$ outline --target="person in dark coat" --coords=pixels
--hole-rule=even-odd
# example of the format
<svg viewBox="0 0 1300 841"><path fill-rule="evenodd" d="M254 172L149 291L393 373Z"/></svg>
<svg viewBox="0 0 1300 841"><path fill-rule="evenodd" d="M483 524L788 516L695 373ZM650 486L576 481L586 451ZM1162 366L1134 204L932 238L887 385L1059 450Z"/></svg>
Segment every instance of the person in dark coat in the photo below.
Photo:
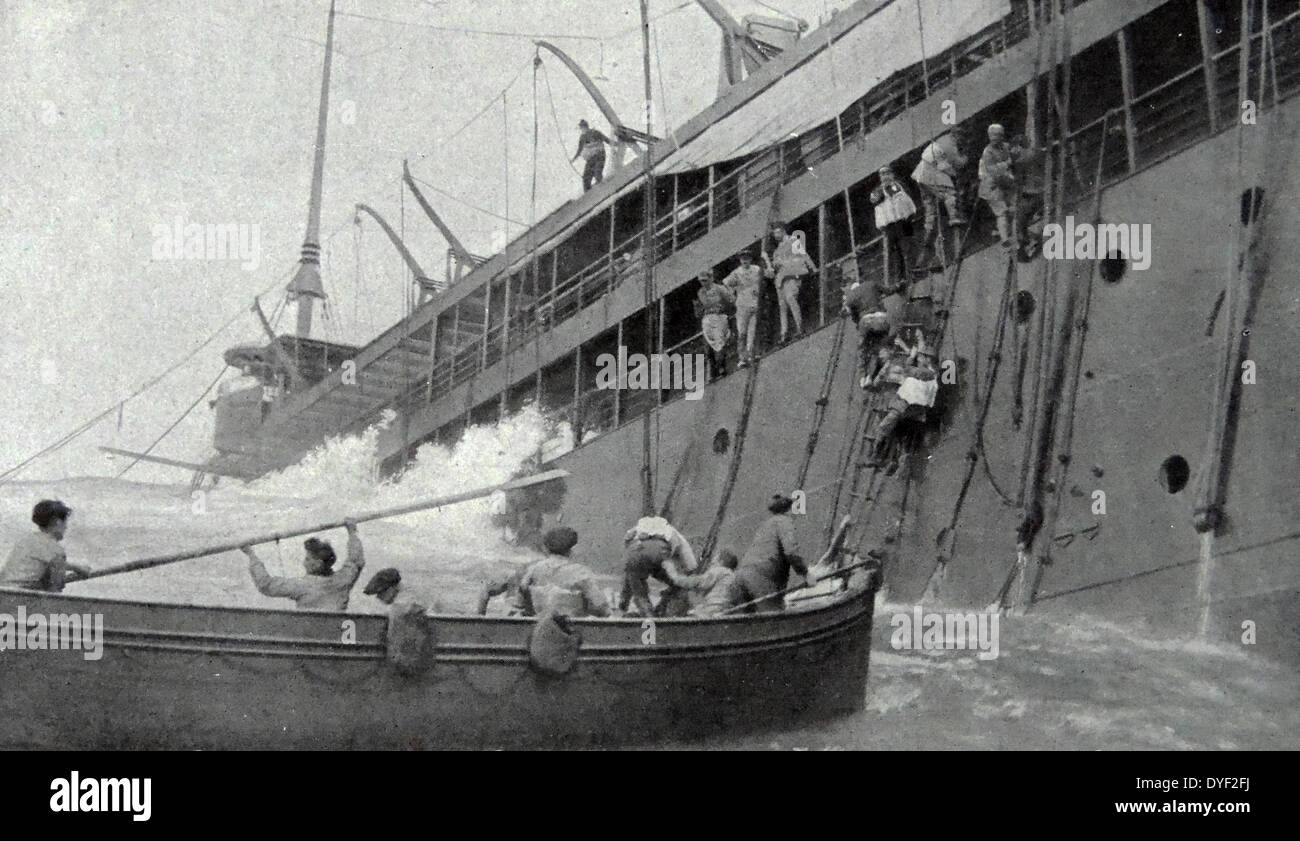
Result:
<svg viewBox="0 0 1300 841"><path fill-rule="evenodd" d="M611 141L599 131L590 127L586 120L581 120L578 125L580 132L578 150L573 159L575 161L581 156L585 161L582 177L584 192L590 190L593 185L602 182L606 155L605 146Z"/></svg>
<svg viewBox="0 0 1300 841"><path fill-rule="evenodd" d="M809 585L816 583L816 576L798 553L794 537L794 523L790 511L794 501L788 496L776 493L768 507L771 516L759 526L749 547L741 561L732 584L731 603L738 606L745 604L744 612L777 612L783 609L782 591L787 589L790 569L805 577Z"/></svg>

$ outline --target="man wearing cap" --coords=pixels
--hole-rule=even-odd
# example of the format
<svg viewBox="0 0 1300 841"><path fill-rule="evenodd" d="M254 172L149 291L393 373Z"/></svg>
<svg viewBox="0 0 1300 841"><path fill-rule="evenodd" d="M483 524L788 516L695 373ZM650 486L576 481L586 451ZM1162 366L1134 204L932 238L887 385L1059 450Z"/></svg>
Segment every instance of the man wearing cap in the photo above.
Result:
<svg viewBox="0 0 1300 841"><path fill-rule="evenodd" d="M591 616L606 617L612 613L607 598L598 585L596 573L586 566L571 559L570 552L579 540L576 531L566 525L549 529L542 540L548 556L526 568L520 580L519 589L528 615L540 615L550 612L561 613L573 617Z"/></svg>
<svg viewBox="0 0 1300 841"><path fill-rule="evenodd" d="M66 581L88 577L88 567L67 563L65 550L60 543L65 535L71 509L59 500L41 500L34 506L31 518L39 531L22 536L14 546L0 573L0 586L14 587L51 592L62 592Z"/></svg>
<svg viewBox="0 0 1300 841"><path fill-rule="evenodd" d="M672 587L673 583L664 568L667 563L675 564L678 572L686 574L695 572L698 565L694 552L688 541L662 517L643 517L625 534L624 581L618 604L620 611L627 611L631 603L642 616L653 615L654 609L649 597L648 581L651 576Z"/></svg>
<svg viewBox="0 0 1300 841"><path fill-rule="evenodd" d="M435 657L435 647L428 620L426 607L403 594L401 574L396 568L379 569L364 587L363 594L376 596L388 609L385 637L387 659L402 673L412 675L425 670Z"/></svg>
<svg viewBox="0 0 1300 841"><path fill-rule="evenodd" d="M998 233L1004 248L1013 248L1015 244L1011 213L1016 203L1016 186L1013 167L1014 163L1011 148L1007 142L1004 127L999 124L991 124L988 129L988 143L981 156L978 170L980 185L979 196L987 202L996 219Z"/></svg>
<svg viewBox="0 0 1300 841"><path fill-rule="evenodd" d="M603 180L603 170L605 162L605 145L609 143L609 139L599 131L591 128L586 120L580 120L578 126L580 133L578 150L572 160L576 161L580 156L586 161L582 175L584 193L589 190L593 185Z"/></svg>
<svg viewBox="0 0 1300 841"><path fill-rule="evenodd" d="M306 576L290 578L271 576L249 545L240 548L249 557L249 572L259 592L266 596L292 598L298 610L347 611L350 590L357 580L365 563L363 550L355 522L349 518L345 523L348 534L348 560L336 571L332 569L337 556L329 543L313 537L304 542L305 554L303 560Z"/></svg>
<svg viewBox="0 0 1300 841"><path fill-rule="evenodd" d="M739 366L744 367L752 362L757 325L756 313L759 305L760 286L762 279L762 271L754 262L752 253L744 251L738 255L739 265L723 279L723 283L735 296L736 321L740 359Z"/></svg>
<svg viewBox="0 0 1300 841"><path fill-rule="evenodd" d="M732 584L731 603L737 605L745 605L744 612L777 612L783 609L782 591L786 589L791 568L806 578L808 585L816 583L815 575L797 552L794 534L794 522L790 512L794 503L790 497L778 493L773 496L768 508L771 515L758 528L749 547L741 561Z"/></svg>
<svg viewBox="0 0 1300 841"><path fill-rule="evenodd" d="M397 569L389 567L380 570L373 575L362 591L366 595L373 595L386 605L391 606L397 601L402 589L402 581L400 573Z"/></svg>

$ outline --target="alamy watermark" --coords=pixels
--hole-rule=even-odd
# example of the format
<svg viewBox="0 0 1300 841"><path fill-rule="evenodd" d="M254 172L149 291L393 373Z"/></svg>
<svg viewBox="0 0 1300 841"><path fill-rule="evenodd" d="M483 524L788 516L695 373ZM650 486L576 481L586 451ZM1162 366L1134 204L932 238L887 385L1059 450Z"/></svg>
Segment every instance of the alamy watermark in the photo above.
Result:
<svg viewBox="0 0 1300 841"><path fill-rule="evenodd" d="M604 353L597 355L595 362L597 369L595 381L596 387L602 389L666 389L686 391L685 400L699 400L703 395L706 376L706 359L703 353L688 354L674 353L655 354L629 353L626 347L620 347L617 354Z"/></svg>
<svg viewBox="0 0 1300 841"><path fill-rule="evenodd" d="M998 612L984 613L923 613L921 606L914 606L912 613L894 613L891 619L892 634L890 640L891 647L896 650L979 650L978 660L994 660L999 656L999 616Z"/></svg>
<svg viewBox="0 0 1300 841"><path fill-rule="evenodd" d="M86 661L99 661L103 655L103 614L56 614L28 613L25 606L19 606L16 614L0 613L0 653L13 651L78 650Z"/></svg>
<svg viewBox="0 0 1300 841"><path fill-rule="evenodd" d="M260 226L256 224L238 223L186 223L184 217L177 215L171 224L159 223L152 226L153 240L151 254L153 260L238 260L245 271L255 271L260 264Z"/></svg>
<svg viewBox="0 0 1300 841"><path fill-rule="evenodd" d="M1073 216L1066 216L1065 224L1049 223L1043 227L1042 253L1045 259L1101 259L1114 256L1128 259L1135 270L1144 270L1150 267L1152 236L1150 223L1108 223L1094 224L1086 222L1076 223Z"/></svg>

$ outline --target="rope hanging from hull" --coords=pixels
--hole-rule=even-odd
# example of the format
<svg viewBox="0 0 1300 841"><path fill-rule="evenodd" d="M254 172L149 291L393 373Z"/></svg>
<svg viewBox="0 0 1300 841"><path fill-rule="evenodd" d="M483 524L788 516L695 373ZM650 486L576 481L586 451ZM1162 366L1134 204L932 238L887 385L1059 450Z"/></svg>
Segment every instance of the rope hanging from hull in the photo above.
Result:
<svg viewBox="0 0 1300 841"><path fill-rule="evenodd" d="M803 488L819 440L820 432L825 416L831 390L834 384L842 349L843 339L846 329L846 319L839 317L819 395L815 403L814 416L804 455L795 479L794 488Z"/></svg>
<svg viewBox="0 0 1300 841"><path fill-rule="evenodd" d="M734 441L732 454L719 503L716 513L699 555L702 567L707 567L711 560L729 504L741 463L750 413L757 384L761 360L757 358L750 363L750 369L746 381L741 412Z"/></svg>
<svg viewBox="0 0 1300 841"><path fill-rule="evenodd" d="M923 601L937 599L946 575L947 565L955 553L957 527L965 500L974 476L985 425L993 400L993 393L999 371L1008 311L1011 305L1011 290L1017 285L1016 254L1009 255L1003 290L999 306L993 345L988 355L989 366L985 376L984 396L979 408L971 443L966 454L966 467L948 525L939 533L939 547L934 567L924 589Z"/></svg>

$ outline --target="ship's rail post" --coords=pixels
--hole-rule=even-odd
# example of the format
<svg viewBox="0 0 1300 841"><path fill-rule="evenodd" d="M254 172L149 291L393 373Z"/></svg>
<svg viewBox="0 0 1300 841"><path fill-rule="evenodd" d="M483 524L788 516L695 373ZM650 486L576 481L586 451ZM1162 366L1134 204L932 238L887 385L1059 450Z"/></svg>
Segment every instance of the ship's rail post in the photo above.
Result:
<svg viewBox="0 0 1300 841"><path fill-rule="evenodd" d="M1132 104L1134 97L1134 86L1131 47L1131 41L1127 28L1121 28L1116 35L1120 66L1120 74L1126 144L1126 151L1130 171L1137 169L1136 134L1132 109ZM1101 140L1104 145L1105 138Z"/></svg>
<svg viewBox="0 0 1300 841"><path fill-rule="evenodd" d="M1218 95L1214 74L1214 58L1210 41L1211 30L1206 5L1206 0L1196 0L1200 44L1202 57L1202 69L1207 95L1207 103L1209 111L1209 122L1211 133L1217 132L1219 112Z"/></svg>
<svg viewBox="0 0 1300 841"><path fill-rule="evenodd" d="M707 214L706 231L711 232L714 226L714 216L715 198L714 194L715 186L715 166L710 164L708 168L707 207Z"/></svg>

